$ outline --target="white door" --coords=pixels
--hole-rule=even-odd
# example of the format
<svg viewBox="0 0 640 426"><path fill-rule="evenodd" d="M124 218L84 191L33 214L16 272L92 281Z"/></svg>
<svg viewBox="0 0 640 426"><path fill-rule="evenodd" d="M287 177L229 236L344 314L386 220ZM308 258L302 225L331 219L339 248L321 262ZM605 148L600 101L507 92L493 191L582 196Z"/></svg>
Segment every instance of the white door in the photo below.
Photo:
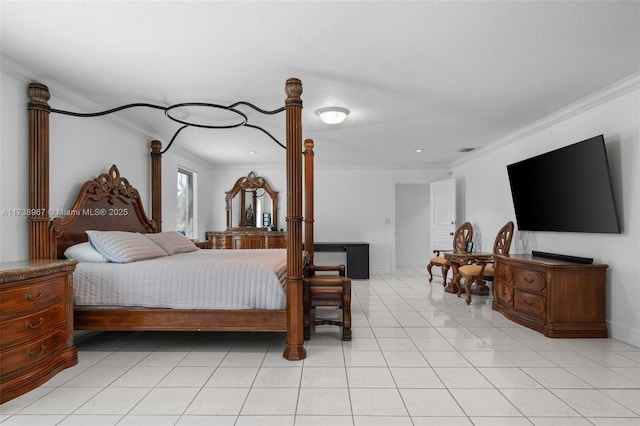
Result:
<svg viewBox="0 0 640 426"><path fill-rule="evenodd" d="M430 231L431 241L431 250L438 249L452 249L453 237L456 227L456 189L455 178L430 183L431 219Z"/></svg>

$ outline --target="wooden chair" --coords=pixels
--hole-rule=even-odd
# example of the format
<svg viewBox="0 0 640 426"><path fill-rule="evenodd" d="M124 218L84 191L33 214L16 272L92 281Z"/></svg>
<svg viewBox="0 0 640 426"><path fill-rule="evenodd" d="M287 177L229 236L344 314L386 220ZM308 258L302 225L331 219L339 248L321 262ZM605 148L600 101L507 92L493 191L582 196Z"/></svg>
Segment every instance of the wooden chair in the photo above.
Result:
<svg viewBox="0 0 640 426"><path fill-rule="evenodd" d="M314 141L306 138L304 145L305 171L305 252L303 258L303 335L305 340L310 339L310 331L312 311L316 306L335 306L339 312L339 317L335 320L314 320L313 325L336 325L342 328L341 333L342 340L348 341L352 339L351 326L351 279L346 276L345 265L330 266L314 265L314 188L313 184L314 168ZM339 274L316 274L316 272L326 272L335 271Z"/></svg>
<svg viewBox="0 0 640 426"><path fill-rule="evenodd" d="M450 261L445 258L441 253L456 251L465 251L467 243L472 241L473 235L473 227L469 222L465 222L455 231L453 241L453 249L449 250L433 250L435 257L431 258L427 268L429 275L429 282L432 282L433 277L431 267L436 266L441 268L443 280L443 286L446 285L446 278L451 265Z"/></svg>
<svg viewBox="0 0 640 426"><path fill-rule="evenodd" d="M352 340L351 327L351 313L350 309L351 295L351 279L345 276L345 265L330 266L306 264L304 268L303 287L303 333L305 341L310 339L310 325L335 325L341 327L341 340L348 341ZM327 319L317 319L311 320L312 310L318 306L335 306L338 310L338 316L335 320ZM324 271L337 271L339 275L331 274L315 274Z"/></svg>
<svg viewBox="0 0 640 426"><path fill-rule="evenodd" d="M489 261L483 261L459 267L458 272L461 284L458 288L457 296L460 297L462 290L462 284L464 284L467 297L465 302L470 305L471 299L471 285L475 282L478 288L483 287L487 281L493 281L494 273L493 260ZM510 221L501 228L496 237L493 248L493 254L508 255L510 248L514 230L514 223Z"/></svg>

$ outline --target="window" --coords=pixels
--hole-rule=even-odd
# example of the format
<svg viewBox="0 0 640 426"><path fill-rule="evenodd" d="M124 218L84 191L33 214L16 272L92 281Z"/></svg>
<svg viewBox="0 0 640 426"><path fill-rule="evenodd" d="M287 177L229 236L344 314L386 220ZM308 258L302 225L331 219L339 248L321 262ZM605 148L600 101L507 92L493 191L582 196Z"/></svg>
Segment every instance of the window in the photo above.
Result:
<svg viewBox="0 0 640 426"><path fill-rule="evenodd" d="M196 238L197 218L195 214L196 208L196 199L195 195L196 181L196 173L182 168L178 168L177 177L177 230L190 238Z"/></svg>

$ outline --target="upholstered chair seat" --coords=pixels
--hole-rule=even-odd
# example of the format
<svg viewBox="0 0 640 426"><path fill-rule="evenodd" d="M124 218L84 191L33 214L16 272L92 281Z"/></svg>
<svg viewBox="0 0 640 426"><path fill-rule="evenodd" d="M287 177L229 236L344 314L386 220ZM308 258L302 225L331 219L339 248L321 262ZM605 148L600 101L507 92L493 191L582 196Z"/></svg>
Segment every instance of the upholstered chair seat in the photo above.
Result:
<svg viewBox="0 0 640 426"><path fill-rule="evenodd" d="M471 264L469 265L465 265L458 268L458 272L464 276L478 276L482 272L484 277L493 277L494 273L494 269L492 265L486 265L483 271L482 269L482 265L478 264Z"/></svg>
<svg viewBox="0 0 640 426"><path fill-rule="evenodd" d="M448 262L446 258L443 256L437 256L430 259L430 263L440 265L444 264Z"/></svg>

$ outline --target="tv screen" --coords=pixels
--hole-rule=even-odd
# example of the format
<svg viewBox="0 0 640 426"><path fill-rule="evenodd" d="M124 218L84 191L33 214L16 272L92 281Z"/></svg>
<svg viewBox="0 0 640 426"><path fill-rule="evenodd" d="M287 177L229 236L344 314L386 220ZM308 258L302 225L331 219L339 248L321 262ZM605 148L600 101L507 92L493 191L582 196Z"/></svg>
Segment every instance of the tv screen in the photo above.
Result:
<svg viewBox="0 0 640 426"><path fill-rule="evenodd" d="M620 229L603 134L595 137L546 153L507 166L518 230L599 233L620 233Z"/></svg>

